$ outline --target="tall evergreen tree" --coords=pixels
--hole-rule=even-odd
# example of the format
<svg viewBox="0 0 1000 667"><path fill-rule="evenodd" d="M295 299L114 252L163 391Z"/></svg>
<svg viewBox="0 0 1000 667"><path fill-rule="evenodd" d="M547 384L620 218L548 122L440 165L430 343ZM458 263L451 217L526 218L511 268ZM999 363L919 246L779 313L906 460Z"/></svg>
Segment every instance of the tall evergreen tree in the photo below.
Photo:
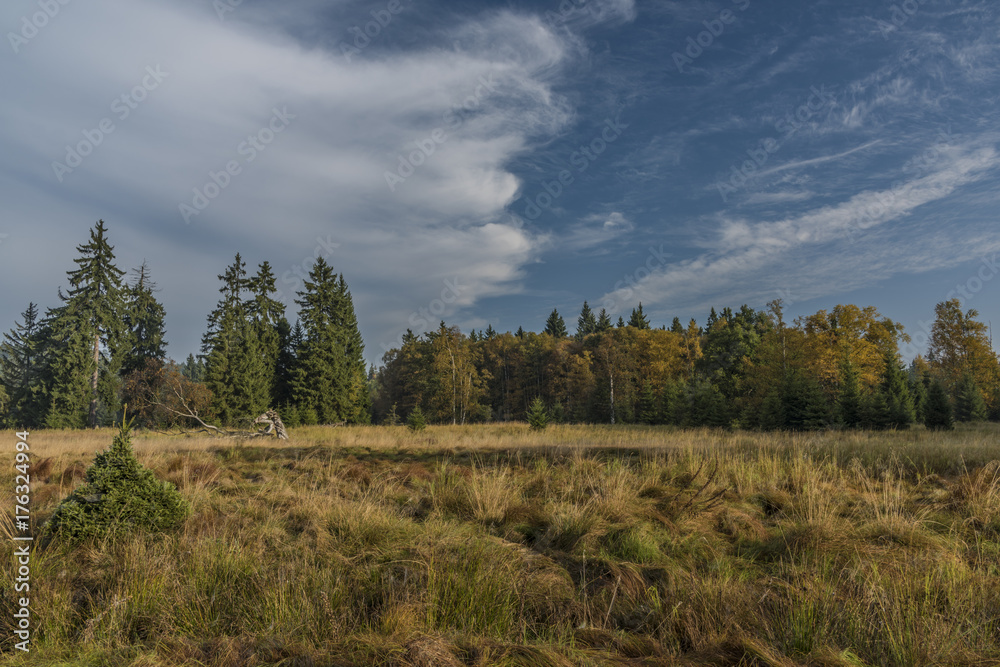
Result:
<svg viewBox="0 0 1000 667"><path fill-rule="evenodd" d="M283 410L287 411L292 402L292 383L298 347L301 343L302 333L300 323L296 320L296 327L289 326L287 319L283 317L278 323L276 327L279 339L279 350L274 375L274 384L272 405L281 406ZM284 420L284 411L281 416Z"/></svg>
<svg viewBox="0 0 1000 667"><path fill-rule="evenodd" d="M660 402L654 391L651 381L644 382L642 393L640 395L638 409L638 421L647 424L657 424L661 422Z"/></svg>
<svg viewBox="0 0 1000 667"><path fill-rule="evenodd" d="M888 416L888 428L901 429L908 428L915 419L915 412L914 401L910 390L906 372L900 363L896 352L887 349L885 353L885 364L884 377L881 389L885 396Z"/></svg>
<svg viewBox="0 0 1000 667"><path fill-rule="evenodd" d="M156 286L150 278L148 266L145 262L138 268L133 270L134 278L133 282L123 288L125 348L122 352L121 373L125 374L145 368L149 359L162 365L166 356L164 335L165 331L164 325L165 313L164 307L155 297Z"/></svg>
<svg viewBox="0 0 1000 667"><path fill-rule="evenodd" d="M757 416L757 422L760 428L768 431L785 429L786 425L786 418L783 400L781 391L777 389L772 389L765 397L760 406L759 414Z"/></svg>
<svg viewBox="0 0 1000 667"><path fill-rule="evenodd" d="M558 312L555 308L548 318L543 332L555 338L560 339L567 337L568 334L565 323L562 317Z"/></svg>
<svg viewBox="0 0 1000 667"><path fill-rule="evenodd" d="M208 329L202 340L202 352L205 357L205 383L213 395L213 410L223 424L232 424L244 419L251 419L266 407L259 385L267 376L257 330L248 319L248 306L245 298L250 288L242 255L237 253L233 262L219 278L223 284L219 290L222 296L216 307L208 317Z"/></svg>
<svg viewBox="0 0 1000 667"><path fill-rule="evenodd" d="M783 386L782 399L786 427L792 430L819 430L826 426L829 416L829 410L822 390L814 379L798 369L790 371Z"/></svg>
<svg viewBox="0 0 1000 667"><path fill-rule="evenodd" d="M970 373L964 373L961 378L956 388L955 406L954 415L956 421L963 422L974 422L985 421L989 415L982 393Z"/></svg>
<svg viewBox="0 0 1000 667"><path fill-rule="evenodd" d="M21 428L32 428L41 425L45 409L45 396L42 384L43 357L42 352L43 341L40 336L42 329L37 306L32 301L21 315L22 320L9 332L4 334L4 341L0 347L0 385L7 397L6 413L8 425Z"/></svg>
<svg viewBox="0 0 1000 667"><path fill-rule="evenodd" d="M892 415L886 393L882 390L878 390L866 396L865 396L862 402L861 415L861 424L864 428L872 430L884 430L893 427Z"/></svg>
<svg viewBox="0 0 1000 667"><path fill-rule="evenodd" d="M338 326L342 329L345 341L345 352L349 382L348 409L346 420L351 423L366 424L371 422L371 394L368 378L367 367L364 360L364 344L360 331L353 303L353 299L342 272L338 280L338 289L340 309L338 315Z"/></svg>
<svg viewBox="0 0 1000 667"><path fill-rule="evenodd" d="M119 346L123 331L122 277L124 272L114 265L114 247L109 245L103 220L99 220L90 233L90 241L77 247L80 256L74 260L78 268L67 273L70 287L66 295L60 294L63 305L49 312L47 319L53 335L52 357L48 370L52 400L46 422L50 426L79 426L83 420L78 417L81 407L87 407L86 424L95 428L98 423L98 388L100 376L102 344L108 354Z"/></svg>
<svg viewBox="0 0 1000 667"><path fill-rule="evenodd" d="M856 428L860 426L862 419L861 409L862 403L858 374L848 356L841 366L841 385L837 403L840 418L845 428Z"/></svg>
<svg viewBox="0 0 1000 667"><path fill-rule="evenodd" d="M688 411L685 425L700 427L727 427L730 421L726 402L719 389L706 380L698 380L689 384Z"/></svg>
<svg viewBox="0 0 1000 667"><path fill-rule="evenodd" d="M946 390L942 383L935 378L930 380L927 401L925 409L925 425L928 429L937 430L949 430L953 428L953 409Z"/></svg>
<svg viewBox="0 0 1000 667"><path fill-rule="evenodd" d="M915 422L923 423L926 415L925 412L927 401L927 393L929 385L929 380L925 383L924 378L925 374L929 378L930 372L929 370L921 372L916 368L916 360L913 361L908 373L908 377L911 395L913 396L914 406Z"/></svg>
<svg viewBox="0 0 1000 667"><path fill-rule="evenodd" d="M370 403L363 358L363 345L354 312L352 299L342 275L338 277L321 257L316 261L304 285L306 290L297 292L303 331L303 341L292 384L294 399L301 409L314 411L319 423L335 423L343 421L364 422L368 420Z"/></svg>
<svg viewBox="0 0 1000 667"><path fill-rule="evenodd" d="M196 358L194 354L189 354L185 362L180 367L180 371L182 376L193 382L204 383L205 369L204 361L200 358Z"/></svg>
<svg viewBox="0 0 1000 667"><path fill-rule="evenodd" d="M260 357L255 366L261 369L261 381L254 389L253 404L278 405L279 357L282 352L282 332L288 333L290 331L284 312L284 304L272 297L276 293L275 278L268 260L259 265L257 274L248 280L247 287L250 295L247 305L247 312L258 346Z"/></svg>
<svg viewBox="0 0 1000 667"><path fill-rule="evenodd" d="M650 329L650 324L643 311L643 307L640 301L637 308L633 309L627 325L642 330L646 330Z"/></svg>
<svg viewBox="0 0 1000 667"><path fill-rule="evenodd" d="M612 329L612 324L609 316L604 308L602 308L598 316L596 328L596 333L605 332Z"/></svg>
<svg viewBox="0 0 1000 667"><path fill-rule="evenodd" d="M581 313L578 319L577 326L576 339L581 340L587 335L597 332L598 323L596 318L587 301L584 301Z"/></svg>

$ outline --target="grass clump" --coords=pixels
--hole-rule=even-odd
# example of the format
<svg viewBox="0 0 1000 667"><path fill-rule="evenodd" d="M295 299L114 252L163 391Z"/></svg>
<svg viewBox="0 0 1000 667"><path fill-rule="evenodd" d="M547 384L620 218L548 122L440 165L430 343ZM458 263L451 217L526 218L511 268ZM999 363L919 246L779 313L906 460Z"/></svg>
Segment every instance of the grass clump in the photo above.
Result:
<svg viewBox="0 0 1000 667"><path fill-rule="evenodd" d="M122 530L132 531L141 530L156 532L168 530L181 524L190 512L190 506L171 483L157 479L154 473L139 462L132 449L129 423L123 421L120 430L107 450L97 453L94 462L86 472L85 483L60 503L42 530L45 541L57 538L73 541L108 537Z"/></svg>

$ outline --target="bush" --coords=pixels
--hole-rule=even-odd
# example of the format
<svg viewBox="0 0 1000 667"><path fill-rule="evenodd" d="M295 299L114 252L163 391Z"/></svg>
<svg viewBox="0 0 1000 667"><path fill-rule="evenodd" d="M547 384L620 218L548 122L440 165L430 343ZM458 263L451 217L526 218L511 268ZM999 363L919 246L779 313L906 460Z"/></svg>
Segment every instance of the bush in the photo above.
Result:
<svg viewBox="0 0 1000 667"><path fill-rule="evenodd" d="M529 407L527 417L531 430L544 430L548 424L548 414L543 403L539 397L536 397Z"/></svg>
<svg viewBox="0 0 1000 667"><path fill-rule="evenodd" d="M408 428L415 432L423 430L426 426L426 421L419 406L416 406L410 414L407 421Z"/></svg>
<svg viewBox="0 0 1000 667"><path fill-rule="evenodd" d="M95 456L95 462L86 472L85 482L60 504L42 530L45 541L57 537L73 541L96 537L106 537L120 530L145 530L155 532L168 530L181 524L190 513L190 506L172 484L157 479L153 472L139 463L132 449L130 435L130 424L123 421L120 431L109 448Z"/></svg>

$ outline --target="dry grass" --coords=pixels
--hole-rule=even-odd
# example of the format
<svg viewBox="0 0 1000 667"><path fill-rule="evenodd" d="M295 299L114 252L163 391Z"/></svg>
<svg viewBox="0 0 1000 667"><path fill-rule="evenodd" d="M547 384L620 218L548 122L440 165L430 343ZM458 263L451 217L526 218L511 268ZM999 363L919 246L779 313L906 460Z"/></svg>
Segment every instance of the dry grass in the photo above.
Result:
<svg viewBox="0 0 1000 667"><path fill-rule="evenodd" d="M32 605L36 644L30 657L12 653L13 566L0 571L0 648L11 665L395 665L405 667L479 665L1000 665L1000 445L992 425L943 435L919 430L903 433L754 434L641 427L556 426L537 433L522 425L430 427L416 436L402 427L294 428L288 443L139 434L133 439L140 460L179 487L195 509L182 530L168 536L132 536L115 541L34 551ZM108 430L32 433L33 514L43 521L82 478L85 468L114 435ZM12 496L14 474L8 469L0 478ZM0 526L8 537L14 529L6 512Z"/></svg>

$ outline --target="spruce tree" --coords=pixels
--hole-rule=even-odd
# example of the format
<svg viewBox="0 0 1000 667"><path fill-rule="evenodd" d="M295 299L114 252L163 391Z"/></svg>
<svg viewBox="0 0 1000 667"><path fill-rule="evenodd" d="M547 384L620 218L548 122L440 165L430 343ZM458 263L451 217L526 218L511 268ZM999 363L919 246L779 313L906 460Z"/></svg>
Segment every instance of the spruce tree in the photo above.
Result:
<svg viewBox="0 0 1000 667"><path fill-rule="evenodd" d="M295 339L296 329L290 326L286 318L282 317L275 328L278 334L279 348L274 374L274 383L272 405L282 407L281 415L284 420L284 413L292 401L292 381L296 359L297 348L301 341L301 328L297 320L298 340Z"/></svg>
<svg viewBox="0 0 1000 667"><path fill-rule="evenodd" d="M680 317L674 317L672 321L670 330L674 333L680 334L684 334L684 328L679 318Z"/></svg>
<svg viewBox="0 0 1000 667"><path fill-rule="evenodd" d="M609 316L604 308L602 308L598 316L596 328L596 332L600 333L608 331L612 329L612 324Z"/></svg>
<svg viewBox="0 0 1000 667"><path fill-rule="evenodd" d="M554 309L548 318L543 332L555 338L560 339L567 337L568 333L563 319L556 309Z"/></svg>
<svg viewBox="0 0 1000 667"><path fill-rule="evenodd" d="M22 323L16 323L13 329L4 335L4 341L0 347L0 385L7 396L6 419L8 425L19 428L33 428L41 425L45 412L45 395L42 379L43 362L42 353L44 341L40 336L42 329L37 306L32 301L21 315Z"/></svg>
<svg viewBox="0 0 1000 667"><path fill-rule="evenodd" d="M233 424L239 421L256 417L252 412L258 405L251 405L253 392L248 387L255 379L264 375L263 364L253 364L255 359L259 361L259 345L253 330L248 324L245 298L248 288L245 263L238 252L232 263L218 279L224 284L218 289L222 296L216 307L208 316L208 328L202 340L202 353L205 358L205 383L213 397L213 410L223 424Z"/></svg>
<svg viewBox="0 0 1000 667"><path fill-rule="evenodd" d="M126 342L121 363L121 373L125 374L145 368L150 360L161 365L166 357L164 334L165 309L153 295L157 288L150 278L148 266L144 262L139 268L133 270L135 277L134 281L123 288L124 314L123 322Z"/></svg>
<svg viewBox="0 0 1000 667"><path fill-rule="evenodd" d="M312 409L320 423L335 423L343 421L366 424L370 419L370 397L363 354L364 347L359 330L350 293L342 275L338 276L321 257L315 263L305 283L305 290L297 292L303 333L303 339L292 383L293 401L306 410Z"/></svg>
<svg viewBox="0 0 1000 667"><path fill-rule="evenodd" d="M782 398L786 427L792 430L818 430L824 428L828 422L829 416L829 409L821 388L815 380L800 370L791 370L784 383Z"/></svg>
<svg viewBox="0 0 1000 667"><path fill-rule="evenodd" d="M893 427L893 419L888 398L884 390L880 389L865 397L862 403L861 417L862 416L861 424L864 428L872 430L885 430Z"/></svg>
<svg viewBox="0 0 1000 667"><path fill-rule="evenodd" d="M846 428L858 428L862 421L862 400L857 372L850 360L846 358L841 368L841 385L837 403L840 420Z"/></svg>
<svg viewBox="0 0 1000 667"><path fill-rule="evenodd" d="M204 361L200 358L196 358L194 354L189 354L185 362L181 365L180 370L182 376L193 382L204 383L205 368Z"/></svg>
<svg viewBox="0 0 1000 667"><path fill-rule="evenodd" d="M665 384L660 393L658 423L665 424L669 424L677 426L682 425L686 417L684 406L684 398L680 385L677 381L671 380Z"/></svg>
<svg viewBox="0 0 1000 667"><path fill-rule="evenodd" d="M352 296L343 275L341 273L338 280L338 289L340 309L338 316L338 326L342 329L345 340L345 353L349 383L348 410L345 418L349 423L360 424L368 424L371 420L371 393L366 364L364 360L364 345L356 316Z"/></svg>
<svg viewBox="0 0 1000 667"><path fill-rule="evenodd" d="M90 241L77 247L80 257L73 260L79 268L67 272L70 287L66 295L59 293L64 305L48 312L47 320L52 332L51 361L47 370L52 400L46 422L50 426L80 426L84 421L78 416L82 407L87 411L85 423L91 427L98 425L98 388L100 377L102 343L107 353L116 347L122 335L123 312L121 279L124 273L114 265L114 247L109 245L103 220L99 220L90 233Z"/></svg>
<svg viewBox="0 0 1000 667"><path fill-rule="evenodd" d="M407 422L408 427L411 431L418 432L424 430L426 427L426 420L418 404L413 409L408 417Z"/></svg>
<svg viewBox="0 0 1000 667"><path fill-rule="evenodd" d="M190 505L171 483L158 480L153 472L140 464L132 449L129 423L123 423L112 444L105 450L96 455L94 464L86 471L85 483L62 501L43 528L43 539L61 538L72 542L94 538L103 538L119 533L133 534L138 530L157 532L170 530L180 525L190 513Z"/></svg>
<svg viewBox="0 0 1000 667"><path fill-rule="evenodd" d="M273 297L276 293L275 278L268 260L259 265L257 274L248 280L247 287L249 294L247 305L247 313L260 356L259 360L255 360L254 367L259 367L261 376L258 384L252 388L253 395L249 402L254 405L273 406L278 404L279 361L282 351L282 331L287 332L289 328L284 313L284 305Z"/></svg>
<svg viewBox="0 0 1000 667"><path fill-rule="evenodd" d="M544 430L548 424L548 413L540 397L536 397L531 404L527 413L527 418L531 430Z"/></svg>
<svg viewBox="0 0 1000 667"><path fill-rule="evenodd" d="M915 421L916 415L914 398L910 390L907 373L900 363L896 352L886 353L884 376L882 387L887 402L889 422L888 427L894 429L907 429Z"/></svg>
<svg viewBox="0 0 1000 667"><path fill-rule="evenodd" d="M650 329L650 324L643 311L643 307L640 301L637 308L633 309L629 320L627 326L634 327L638 329L645 330Z"/></svg>
<svg viewBox="0 0 1000 667"><path fill-rule="evenodd" d="M576 340L581 340L587 335L597 332L598 325L597 320L587 301L584 301L580 316L579 316L577 325Z"/></svg>
<svg viewBox="0 0 1000 667"><path fill-rule="evenodd" d="M638 414L638 418L639 422L647 424L656 424L661 423L660 414L660 403L655 393L651 382L646 381L639 399Z"/></svg>
<svg viewBox="0 0 1000 667"><path fill-rule="evenodd" d="M985 421L988 416L987 406L981 392L974 379L969 373L964 373L961 378L956 388L954 416L956 422L974 422Z"/></svg>
<svg viewBox="0 0 1000 667"><path fill-rule="evenodd" d="M926 416L927 392L929 384L925 384L921 376L916 374L911 369L909 380L910 392L913 397L914 403L914 421L918 423L923 423Z"/></svg>
<svg viewBox="0 0 1000 667"><path fill-rule="evenodd" d="M723 427L728 426L730 421L727 406L724 398L717 388L708 381L702 380L691 385L689 401L689 413L685 424L692 426L709 427Z"/></svg>
<svg viewBox="0 0 1000 667"><path fill-rule="evenodd" d="M953 408L943 384L935 378L929 382L927 402L925 409L925 425L928 429L937 430L949 430L953 428Z"/></svg>
<svg viewBox="0 0 1000 667"><path fill-rule="evenodd" d="M781 391L777 389L773 389L767 395L761 403L760 410L756 420L760 429L768 431L779 430L786 428L786 419L784 405Z"/></svg>

